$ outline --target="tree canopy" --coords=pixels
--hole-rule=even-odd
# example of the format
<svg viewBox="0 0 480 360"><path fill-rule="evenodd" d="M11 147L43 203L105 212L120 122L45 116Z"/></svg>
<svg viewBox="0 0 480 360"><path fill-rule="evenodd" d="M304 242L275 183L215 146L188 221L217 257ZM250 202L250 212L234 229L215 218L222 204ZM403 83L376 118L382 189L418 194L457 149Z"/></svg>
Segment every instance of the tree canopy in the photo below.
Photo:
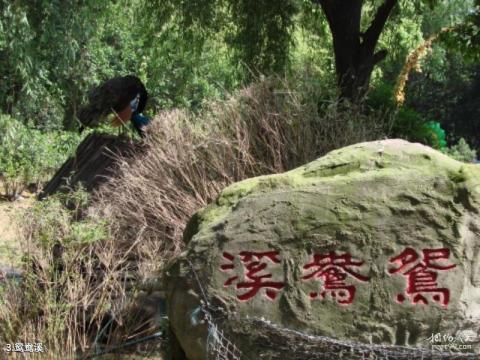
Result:
<svg viewBox="0 0 480 360"><path fill-rule="evenodd" d="M208 99L222 97L261 74L286 76L322 83L327 91L335 88L331 85L336 82L340 97L356 100L363 98L368 91L382 85L395 83L409 54L427 39L445 28L452 28L437 40L421 63L424 75L429 74L444 89L448 83L474 84L476 75L474 63L479 53L479 0L342 0L280 0L275 2L264 0L177 0L25 1L0 0L0 111L39 129L73 129L77 127L76 114L89 89L106 78L131 73L140 76L152 95L151 109L166 109L178 106L196 110ZM428 90L419 95L417 90L415 106L421 109L428 107ZM456 66L462 75L456 78L449 65ZM428 79L422 84L439 88Z"/></svg>

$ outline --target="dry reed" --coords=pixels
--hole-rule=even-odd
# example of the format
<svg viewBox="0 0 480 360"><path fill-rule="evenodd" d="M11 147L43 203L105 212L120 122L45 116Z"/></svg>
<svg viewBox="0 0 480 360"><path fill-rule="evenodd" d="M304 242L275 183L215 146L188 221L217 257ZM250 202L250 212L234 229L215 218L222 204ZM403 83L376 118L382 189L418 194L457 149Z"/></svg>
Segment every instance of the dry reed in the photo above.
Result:
<svg viewBox="0 0 480 360"><path fill-rule="evenodd" d="M339 104L335 102L319 103L318 97L307 91L292 91L285 81L266 79L242 90L227 101L210 104L201 114L193 114L178 110L160 113L155 118L146 138L147 151L137 156L134 161L124 161L117 177L113 179L97 193L95 207L111 225L115 239L120 243L129 244L141 238L138 257L143 260L140 266L147 266L146 274L154 274L167 266L183 248L182 233L189 218L198 210L213 200L224 187L234 182L260 175L284 172L313 160L336 148L363 141L379 139L387 135L391 122L384 114L372 112L368 114L356 105Z"/></svg>

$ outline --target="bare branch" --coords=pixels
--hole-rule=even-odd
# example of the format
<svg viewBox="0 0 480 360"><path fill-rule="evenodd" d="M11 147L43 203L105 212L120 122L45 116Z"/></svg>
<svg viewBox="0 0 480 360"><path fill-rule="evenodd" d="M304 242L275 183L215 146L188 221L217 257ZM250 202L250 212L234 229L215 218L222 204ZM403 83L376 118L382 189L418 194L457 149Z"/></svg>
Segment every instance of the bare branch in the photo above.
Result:
<svg viewBox="0 0 480 360"><path fill-rule="evenodd" d="M369 27L366 31L364 35L364 39L363 46L367 53L373 53L381 33L395 5L397 4L398 0L386 0L378 9L375 17Z"/></svg>

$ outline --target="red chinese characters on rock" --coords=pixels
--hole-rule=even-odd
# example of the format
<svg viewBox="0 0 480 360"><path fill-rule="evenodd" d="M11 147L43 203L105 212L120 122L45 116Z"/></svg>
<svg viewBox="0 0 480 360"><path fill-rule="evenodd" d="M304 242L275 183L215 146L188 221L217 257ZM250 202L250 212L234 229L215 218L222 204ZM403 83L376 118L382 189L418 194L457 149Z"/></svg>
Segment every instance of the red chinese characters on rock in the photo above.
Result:
<svg viewBox="0 0 480 360"><path fill-rule="evenodd" d="M422 250L422 258L413 248L407 248L400 254L390 259L389 262L399 265L398 267L388 269L390 275L401 273L406 279L407 285L404 294L397 294L396 299L399 303L403 303L407 296L410 300L412 304L429 304L428 299L430 296L432 300L445 306L449 305L450 297L450 291L446 288L439 288L437 283L438 271L449 271L457 266L454 264L446 263L450 256L450 250L446 248L434 249L426 249Z"/></svg>
<svg viewBox="0 0 480 360"><path fill-rule="evenodd" d="M334 252L330 252L326 254L314 254L312 260L303 267L304 272L310 272L302 277L303 280L320 279L324 281L320 292L312 292L309 294L311 299L319 299L323 300L328 294L332 298L336 299L337 303L341 305L348 305L352 303L354 299L356 291L356 286L345 282L349 275L362 282L367 282L369 278L353 270L353 268L358 268L362 266L364 262L360 261L354 260L350 254L346 253L342 255L338 255Z"/></svg>
<svg viewBox="0 0 480 360"><path fill-rule="evenodd" d="M227 287L235 284L237 291L237 299L244 301L248 301L258 294L261 289L265 289L264 295L269 299L274 300L277 296L279 291L285 287L284 282L276 281L272 281L272 273L269 273L267 268L273 265L277 265L281 263L278 251L252 252L254 251L241 251L238 255L244 268L244 278L241 282L239 275L234 275L227 279L223 286ZM227 252L223 252L223 258L228 262L220 266L221 271L232 272L235 268L235 256ZM238 292L243 290L247 290L239 294Z"/></svg>
<svg viewBox="0 0 480 360"><path fill-rule="evenodd" d="M438 272L445 272L453 269L457 266L449 262L450 250L446 248L432 249L424 249L418 252L411 248L406 248L402 253L389 259L389 263L393 265L387 270L389 275L403 275L406 279L406 288L404 292L396 295L396 301L403 304L407 298L413 304L421 304L428 305L430 301L436 302L444 306L448 306L450 299L450 290L437 284ZM281 266L280 252L273 250L260 252L256 251L241 251L235 256L228 252L223 252L223 258L225 262L219 267L222 271L231 273L230 277L223 283L225 287L235 286L237 299L241 301L248 301L260 294L271 300L277 299L278 294L285 286L285 282L273 279L272 269ZM314 253L310 261L302 267L303 275L301 279L305 281L316 280L322 282L319 291L309 293L310 299L325 300L328 296L340 305L348 305L353 303L357 290L356 285L352 281L366 282L371 279L360 272L360 268L364 265L364 261L355 259L349 253L337 254L334 250L327 253ZM242 266L242 276L235 272L236 266L239 262Z"/></svg>

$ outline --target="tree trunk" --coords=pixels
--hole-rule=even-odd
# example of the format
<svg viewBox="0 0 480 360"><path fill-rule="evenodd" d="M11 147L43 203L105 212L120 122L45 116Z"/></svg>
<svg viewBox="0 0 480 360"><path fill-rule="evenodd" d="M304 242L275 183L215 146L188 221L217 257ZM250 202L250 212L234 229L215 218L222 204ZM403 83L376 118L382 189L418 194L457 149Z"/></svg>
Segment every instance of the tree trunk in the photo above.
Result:
<svg viewBox="0 0 480 360"><path fill-rule="evenodd" d="M373 69L375 65L386 57L388 51L384 50L375 52L376 45L387 20L397 0L386 0L378 9L373 21L365 32L361 32L361 19L364 0L311 0L321 6L325 14L332 34L337 78L341 98L357 102L367 91Z"/></svg>
<svg viewBox="0 0 480 360"><path fill-rule="evenodd" d="M77 113L77 107L79 100L79 90L77 86L77 82L72 79L69 83L66 84L66 89L68 89L67 96L66 106L63 121L63 129L69 131L75 129L76 125L75 117Z"/></svg>

